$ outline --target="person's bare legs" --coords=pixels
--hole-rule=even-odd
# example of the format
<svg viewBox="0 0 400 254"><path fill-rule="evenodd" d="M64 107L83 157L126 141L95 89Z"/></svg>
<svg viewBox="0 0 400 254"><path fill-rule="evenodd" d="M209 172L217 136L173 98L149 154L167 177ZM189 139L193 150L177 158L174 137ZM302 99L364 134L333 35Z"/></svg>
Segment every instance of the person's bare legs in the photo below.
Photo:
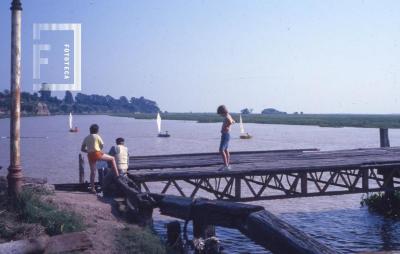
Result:
<svg viewBox="0 0 400 254"><path fill-rule="evenodd" d="M226 148L225 152L226 160L226 166L229 166L230 164L230 154L228 150Z"/></svg>
<svg viewBox="0 0 400 254"><path fill-rule="evenodd" d="M225 152L225 150L224 150L220 151L220 152L223 159L224 165L227 166L228 166L228 158Z"/></svg>
<svg viewBox="0 0 400 254"><path fill-rule="evenodd" d="M95 191L95 178L96 166L96 162L92 163L94 162L89 162L90 172L90 179L91 191Z"/></svg>
<svg viewBox="0 0 400 254"><path fill-rule="evenodd" d="M119 176L119 174L115 160L115 158L114 157L107 154L103 154L101 158L100 159L102 160L111 162L112 164L113 169L116 176Z"/></svg>

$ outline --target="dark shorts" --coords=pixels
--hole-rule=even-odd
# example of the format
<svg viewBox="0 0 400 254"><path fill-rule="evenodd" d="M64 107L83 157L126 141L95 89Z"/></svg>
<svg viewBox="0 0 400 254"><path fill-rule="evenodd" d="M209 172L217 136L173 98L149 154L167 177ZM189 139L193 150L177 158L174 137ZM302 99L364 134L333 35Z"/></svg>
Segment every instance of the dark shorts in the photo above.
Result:
<svg viewBox="0 0 400 254"><path fill-rule="evenodd" d="M222 133L221 136L221 140L220 144L219 151L223 151L228 149L230 138L230 134L228 133Z"/></svg>

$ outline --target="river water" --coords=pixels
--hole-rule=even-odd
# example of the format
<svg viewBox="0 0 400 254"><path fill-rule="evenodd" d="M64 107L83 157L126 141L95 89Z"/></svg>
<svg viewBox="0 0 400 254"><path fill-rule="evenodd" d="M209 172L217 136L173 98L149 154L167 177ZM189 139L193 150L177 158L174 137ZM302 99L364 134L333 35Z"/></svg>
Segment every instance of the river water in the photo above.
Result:
<svg viewBox="0 0 400 254"><path fill-rule="evenodd" d="M113 144L116 137L124 137L131 154L140 155L204 152L216 152L219 144L220 123L197 123L189 121L163 121L163 130L168 130L173 137L166 139L156 138L157 129L155 121L105 116L75 116L74 121L81 131L77 133L68 133L68 116L53 116L49 117L23 117L21 125L22 167L26 176L47 178L50 183L72 183L78 181L78 155L82 139L87 135L90 124L95 123L100 124L100 134L105 142L106 152ZM366 208L360 208L361 194L348 195L253 202L264 207L276 215L331 247L344 253L354 253L363 251L400 250L400 221L385 218L369 212ZM255 137L250 140L239 140L239 126L232 127L231 151L309 148L317 148L324 150L375 147L379 147L379 133L378 129L354 128L322 128L313 126L265 125L259 124L246 124L245 129ZM217 235L228 253L270 253L243 236L236 230L217 228ZM5 176L9 160L9 119L0 119L0 164L3 168L0 173ZM165 236L165 222L173 219L156 214L155 228L160 235ZM400 130L390 130L390 141L392 146L400 146Z"/></svg>

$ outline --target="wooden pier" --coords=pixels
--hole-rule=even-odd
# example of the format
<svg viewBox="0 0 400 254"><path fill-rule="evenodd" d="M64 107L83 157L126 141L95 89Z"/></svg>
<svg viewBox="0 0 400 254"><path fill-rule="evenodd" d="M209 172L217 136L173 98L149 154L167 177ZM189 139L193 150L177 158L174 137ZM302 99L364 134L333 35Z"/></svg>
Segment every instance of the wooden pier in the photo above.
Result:
<svg viewBox="0 0 400 254"><path fill-rule="evenodd" d="M222 166L220 155L216 153L184 154L170 155L132 157L130 163L129 178L133 180L141 192L178 195L192 198L206 195L214 199L238 201L249 201L288 198L373 192L400 188L400 181L398 171L400 167L400 147L375 148L329 151L319 151L315 149L284 150L266 151L232 152L232 170L222 171L217 170Z"/></svg>

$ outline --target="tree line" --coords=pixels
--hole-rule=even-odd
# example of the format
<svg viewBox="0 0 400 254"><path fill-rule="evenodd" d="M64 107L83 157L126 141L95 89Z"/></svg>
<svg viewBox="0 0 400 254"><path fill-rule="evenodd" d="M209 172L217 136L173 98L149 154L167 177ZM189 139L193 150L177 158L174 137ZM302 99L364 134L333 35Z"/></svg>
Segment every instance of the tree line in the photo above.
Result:
<svg viewBox="0 0 400 254"><path fill-rule="evenodd" d="M82 114L89 113L155 113L160 111L160 108L158 107L156 102L145 98L143 96L138 98L132 97L129 99L125 96L115 98L109 95L104 96L95 94L88 95L82 93L78 93L74 96L70 91L66 91L63 100L51 95L51 91L40 91L37 93L21 92L21 113L30 115L41 114L43 110L48 111L50 114L65 113L73 112ZM0 93L0 113L7 114L10 112L11 98L10 90L5 90Z"/></svg>

